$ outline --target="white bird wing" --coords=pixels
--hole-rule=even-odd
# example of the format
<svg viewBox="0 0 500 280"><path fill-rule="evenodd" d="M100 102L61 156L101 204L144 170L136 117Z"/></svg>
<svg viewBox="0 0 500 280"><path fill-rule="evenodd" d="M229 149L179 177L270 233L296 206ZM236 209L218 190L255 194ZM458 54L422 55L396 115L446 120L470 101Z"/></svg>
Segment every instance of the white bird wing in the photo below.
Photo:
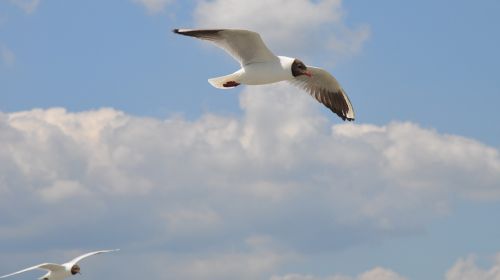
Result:
<svg viewBox="0 0 500 280"><path fill-rule="evenodd" d="M270 61L280 59L270 51L263 41L260 35L255 32L246 30L230 29L173 29L174 33L193 37L204 40L210 41L227 52L243 66L253 63Z"/></svg>
<svg viewBox="0 0 500 280"><path fill-rule="evenodd" d="M103 250L91 252L85 254L75 258L65 264L70 264L71 266L77 263L83 259L91 256L103 253L118 251L120 250L118 249L115 249L111 250Z"/></svg>
<svg viewBox="0 0 500 280"><path fill-rule="evenodd" d="M338 82L331 74L323 69L311 66L307 66L308 71L311 73L311 77L303 75L295 77L289 82L300 87L305 90L317 100L328 108L342 119L351 121L355 119L355 114L351 103L347 95Z"/></svg>
<svg viewBox="0 0 500 280"><path fill-rule="evenodd" d="M32 270L37 269L42 269L47 270L52 272L53 271L63 270L66 268L63 266L58 264L48 263L44 263L42 264L41 264L24 269L7 275L1 276L0 277L1 278L5 278L14 275L18 274Z"/></svg>

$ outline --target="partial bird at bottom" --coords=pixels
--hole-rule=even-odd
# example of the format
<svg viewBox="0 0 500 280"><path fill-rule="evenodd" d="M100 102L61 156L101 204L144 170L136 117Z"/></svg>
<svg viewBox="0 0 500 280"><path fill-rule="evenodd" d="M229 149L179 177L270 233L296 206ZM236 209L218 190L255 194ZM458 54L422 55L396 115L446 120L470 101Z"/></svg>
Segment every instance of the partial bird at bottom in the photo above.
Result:
<svg viewBox="0 0 500 280"><path fill-rule="evenodd" d="M80 267L78 264L78 262L85 258L92 256L97 254L110 252L119 251L119 249L112 250L105 250L90 252L75 258L70 261L63 264L44 263L21 270L4 276L0 276L0 278L4 278L35 269L41 269L49 271L45 275L39 278L41 280L62 280L66 278L80 273Z"/></svg>

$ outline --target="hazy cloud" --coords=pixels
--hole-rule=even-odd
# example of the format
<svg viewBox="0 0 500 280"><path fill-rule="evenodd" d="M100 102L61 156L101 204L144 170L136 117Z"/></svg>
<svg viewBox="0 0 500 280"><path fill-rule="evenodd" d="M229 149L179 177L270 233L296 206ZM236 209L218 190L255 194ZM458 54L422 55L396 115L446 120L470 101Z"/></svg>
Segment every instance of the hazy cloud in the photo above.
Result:
<svg viewBox="0 0 500 280"><path fill-rule="evenodd" d="M158 13L164 11L166 7L170 4L174 2L174 0L133 0L133 1L142 5L146 8L148 12L153 14Z"/></svg>
<svg viewBox="0 0 500 280"><path fill-rule="evenodd" d="M472 255L462 259L458 260L455 264L446 274L446 280L467 280L471 279L478 280L496 280L500 279L500 254L498 254L494 260L493 265L488 269L481 268L477 266L476 261L476 257Z"/></svg>
<svg viewBox="0 0 500 280"><path fill-rule="evenodd" d="M0 59L3 63L5 65L11 65L15 63L15 59L16 59L14 52L11 50L5 45L0 43Z"/></svg>
<svg viewBox="0 0 500 280"><path fill-rule="evenodd" d="M9 1L22 9L27 13L31 13L35 11L38 6L40 2L40 0L11 0Z"/></svg>
<svg viewBox="0 0 500 280"><path fill-rule="evenodd" d="M302 0L245 1L239 0L218 0L212 1L200 0L194 13L195 21L199 27L208 28L240 28L253 30L259 32L272 49L280 55L279 51L290 52L289 56L299 53L310 53L318 50L334 52L337 58L356 53L360 51L363 44L370 36L370 28L366 24L353 28L346 26L344 21L345 13L342 8L342 0L322 0L318 1Z"/></svg>

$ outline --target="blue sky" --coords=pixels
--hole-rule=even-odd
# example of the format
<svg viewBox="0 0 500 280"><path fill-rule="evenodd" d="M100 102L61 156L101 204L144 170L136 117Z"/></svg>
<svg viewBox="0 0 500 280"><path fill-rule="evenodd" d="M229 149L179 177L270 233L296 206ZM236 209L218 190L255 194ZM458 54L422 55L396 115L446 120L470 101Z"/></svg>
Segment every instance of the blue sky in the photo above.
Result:
<svg viewBox="0 0 500 280"><path fill-rule="evenodd" d="M496 1L404 1L280 0L247 2L235 0L195 1L162 0L84 1L6 0L0 2L0 141L3 148L0 155L0 275L44 261L63 261L88 250L121 247L121 253L99 257L106 265L89 259L83 278L219 279L326 280L444 279L497 279L500 265L500 224L496 222L500 208L500 130L499 121L500 85L498 74L500 41L498 34L500 3ZM240 27L258 31L275 54L297 57L308 63L331 71L347 91L358 116L354 124L346 124L306 94L285 84L217 90L205 80L233 72L239 66L228 55L204 42L171 34L170 29L178 27ZM134 263L134 272L115 271L125 263ZM35 273L19 277L38 277Z"/></svg>

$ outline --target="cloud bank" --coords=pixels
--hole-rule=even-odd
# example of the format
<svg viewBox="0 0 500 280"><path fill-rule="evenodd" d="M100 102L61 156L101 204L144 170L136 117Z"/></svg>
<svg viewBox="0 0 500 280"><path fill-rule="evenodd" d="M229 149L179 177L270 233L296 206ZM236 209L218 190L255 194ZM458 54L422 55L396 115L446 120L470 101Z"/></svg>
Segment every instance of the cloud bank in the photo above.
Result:
<svg viewBox="0 0 500 280"><path fill-rule="evenodd" d="M0 191L6 204L10 204L8 196L22 195L46 206L73 199L79 201L105 200L111 197L155 197L161 204L161 219L170 235L189 230L193 227L222 230L228 225L240 224L241 217L254 222L267 234L287 235L292 239L299 237L270 226L273 222L291 219L307 227L312 215L323 224L321 231L328 232L339 227L369 226L375 230L386 231L417 227L436 215L446 214L455 198L499 200L500 196L500 161L498 150L467 138L445 134L410 123L391 123L385 126L365 124L331 124L318 111L320 107L312 98L293 88L284 85L276 87L257 87L245 89L240 104L245 112L241 119L208 114L193 122L174 117L163 120L136 117L111 109L72 113L57 108L4 114L1 119L1 145L6 148L0 154L2 165L9 171L2 174Z"/></svg>
<svg viewBox="0 0 500 280"><path fill-rule="evenodd" d="M412 123L396 122L381 126L360 123L331 125L336 116L322 114L323 107L302 91L285 85L247 87L241 95L242 117L206 114L195 120L172 117L163 120L133 116L110 108L75 113L59 108L0 114L0 211L0 246L5 255L23 248L38 250L65 250L72 248L116 247L146 254L143 264L158 272L153 278L162 278L163 260L170 260L169 270L182 279L232 279L237 272L244 270L249 279L272 277L282 265L300 261L305 256L328 252L401 234L411 234L431 221L452 211L455 202L464 201L500 200L500 157L497 149L464 137L444 134ZM369 275L383 275L381 279L405 279L389 271L377 269L353 279L378 279ZM161 261L151 263L153 256Z"/></svg>

